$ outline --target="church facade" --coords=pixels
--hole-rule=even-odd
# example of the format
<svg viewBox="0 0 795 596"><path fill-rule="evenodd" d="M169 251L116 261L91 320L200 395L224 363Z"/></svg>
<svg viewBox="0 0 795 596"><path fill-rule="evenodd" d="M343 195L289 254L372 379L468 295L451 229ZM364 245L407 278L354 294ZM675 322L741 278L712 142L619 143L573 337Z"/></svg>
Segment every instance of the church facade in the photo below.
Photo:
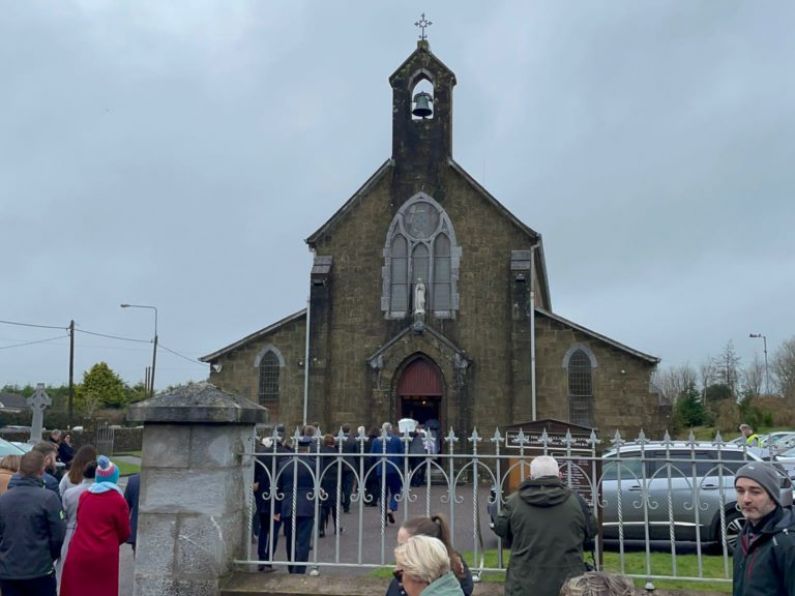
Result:
<svg viewBox="0 0 795 596"><path fill-rule="evenodd" d="M456 76L430 50L427 40L423 40L389 79L393 92L392 154L345 204L305 240L315 256L310 276L310 297L307 307L201 359L210 365L210 382L269 407L272 421L292 426L305 419L332 430L344 423L370 426L407 417L468 433L475 426L484 431L537 419L552 418L608 432L662 432L668 416L651 384L651 375L660 359L629 347L553 313L541 235L516 218L452 158L452 95Z"/></svg>

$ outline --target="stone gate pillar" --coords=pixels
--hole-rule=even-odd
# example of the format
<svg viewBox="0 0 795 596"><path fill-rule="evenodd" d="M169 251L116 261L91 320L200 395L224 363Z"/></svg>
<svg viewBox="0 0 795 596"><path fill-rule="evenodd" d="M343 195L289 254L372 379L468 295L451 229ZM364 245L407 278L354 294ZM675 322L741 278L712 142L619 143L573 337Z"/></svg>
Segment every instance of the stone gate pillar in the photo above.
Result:
<svg viewBox="0 0 795 596"><path fill-rule="evenodd" d="M208 383L198 383L181 387L130 407L128 418L144 424L141 482L133 595L140 596L189 594L199 596L219 594L219 579L230 572L233 559L244 558L249 538L247 499L252 490L253 457L242 455L243 451L252 451L255 424L266 420L268 410L250 401L223 391Z"/></svg>

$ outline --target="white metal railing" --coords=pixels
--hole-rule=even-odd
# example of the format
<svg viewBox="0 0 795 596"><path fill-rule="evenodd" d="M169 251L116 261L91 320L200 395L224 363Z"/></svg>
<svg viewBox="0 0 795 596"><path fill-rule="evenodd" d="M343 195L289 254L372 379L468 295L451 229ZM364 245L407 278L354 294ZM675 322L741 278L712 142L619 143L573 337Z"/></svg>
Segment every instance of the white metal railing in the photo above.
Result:
<svg viewBox="0 0 795 596"><path fill-rule="evenodd" d="M743 522L734 505L733 474L744 461L759 457L746 447L724 442L719 434L710 442L697 442L691 434L687 441L673 441L666 433L662 441L649 441L642 432L634 441L626 442L617 431L604 451L596 434L577 437L567 431L562 435L497 431L486 439L475 430L466 438L460 437L451 429L444 439L445 449L435 456L411 452L412 435L405 433L399 436L401 453L388 452L388 434L377 437L377 452L370 453L371 439L362 434L349 440L341 431L333 438L333 447L325 448L319 431L301 453L281 450L276 433L269 449L254 449L254 438L244 454L255 457L256 477L261 481L256 495L250 495L249 516L263 510L270 539L265 556L257 556L257 547L249 542L248 557L237 564L284 565L300 556L301 544L296 532L309 530L311 546L305 564L314 575L322 568L371 569L393 564L396 528L407 518L443 513L448 520L455 549L466 554L476 582L484 572L504 572L503 542L490 530L491 519L499 513L509 493L529 476L529 461L538 454L553 455L559 462L562 479L587 500L597 518L600 531L594 554L598 568L605 552L618 552L618 573L652 582L658 579L731 582L731 547ZM717 578L705 575L703 562L707 545L719 551L722 571ZM677 558L689 552L697 561L696 574L679 574ZM629 546L642 549L643 570L631 570L626 563ZM394 526L387 522L387 496L394 485L398 511ZM662 571L651 563L653 551L670 552L670 566ZM333 533L322 536L321 521L336 520ZM298 445L303 439L297 431L288 443ZM349 486L350 497L343 500Z"/></svg>

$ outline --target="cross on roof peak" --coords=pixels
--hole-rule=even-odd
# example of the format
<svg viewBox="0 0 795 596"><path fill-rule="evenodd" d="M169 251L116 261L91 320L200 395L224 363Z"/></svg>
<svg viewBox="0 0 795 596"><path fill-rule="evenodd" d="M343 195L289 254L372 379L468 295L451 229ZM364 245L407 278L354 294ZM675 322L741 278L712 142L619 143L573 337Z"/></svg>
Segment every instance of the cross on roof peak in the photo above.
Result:
<svg viewBox="0 0 795 596"><path fill-rule="evenodd" d="M427 40L426 28L430 27L433 23L426 19L425 13L422 13L419 21L415 22L415 27L418 27L421 31L419 38L421 40Z"/></svg>

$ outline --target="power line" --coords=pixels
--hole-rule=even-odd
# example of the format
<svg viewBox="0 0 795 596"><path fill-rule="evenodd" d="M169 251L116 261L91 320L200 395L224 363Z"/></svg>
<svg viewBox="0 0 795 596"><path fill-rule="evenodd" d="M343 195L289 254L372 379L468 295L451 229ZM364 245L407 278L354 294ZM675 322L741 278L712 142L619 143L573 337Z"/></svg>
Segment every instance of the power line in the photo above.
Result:
<svg viewBox="0 0 795 596"><path fill-rule="evenodd" d="M0 350L2 350L20 347L49 342L68 337L68 335L60 335L58 336L49 338L16 344L4 346L0 346Z"/></svg>
<svg viewBox="0 0 795 596"><path fill-rule="evenodd" d="M0 324L28 327L65 330L68 330L68 327L60 326L56 326L37 324L18 322L12 321L0 320Z"/></svg>
<svg viewBox="0 0 795 596"><path fill-rule="evenodd" d="M206 367L206 364L194 358L189 357L179 353L167 347L160 342L159 347L167 351L194 364L198 364Z"/></svg>
<svg viewBox="0 0 795 596"><path fill-rule="evenodd" d="M133 338L126 337L113 335L90 331L76 328L75 331L86 334L95 336L102 337L124 341L134 342L141 343L152 343L152 340Z"/></svg>

